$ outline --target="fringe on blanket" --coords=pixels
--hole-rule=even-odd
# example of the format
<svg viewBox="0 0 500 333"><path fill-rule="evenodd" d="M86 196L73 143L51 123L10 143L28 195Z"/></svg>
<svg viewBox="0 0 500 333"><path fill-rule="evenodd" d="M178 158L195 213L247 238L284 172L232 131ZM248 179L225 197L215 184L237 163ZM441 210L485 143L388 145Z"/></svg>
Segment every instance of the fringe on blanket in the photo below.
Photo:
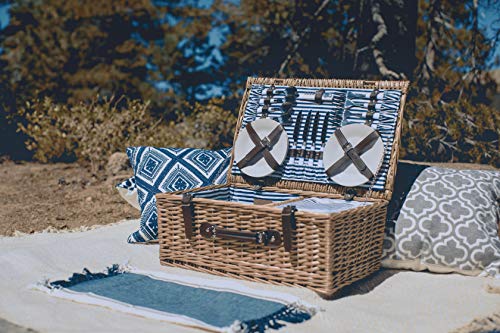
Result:
<svg viewBox="0 0 500 333"><path fill-rule="evenodd" d="M54 281L46 280L31 287L50 294L53 296L77 302L101 306L151 319L162 320L181 325L198 327L217 332L239 333L264 332L268 329L278 329L284 327L288 323L299 323L308 320L318 312L319 308L302 302L294 296L277 292L250 288L236 281L215 279L206 279L189 276L183 276L160 272L143 271L127 265L114 264L102 272L94 273L85 268L82 273L74 273L66 280L58 280ZM236 321L228 327L221 328L210 325L189 317L171 314L143 307L139 307L97 295L75 292L65 288L87 281L105 278L121 274L127 272L145 275L155 279L201 288L230 292L277 302L283 303L283 307L274 313L261 318L245 321Z"/></svg>
<svg viewBox="0 0 500 333"><path fill-rule="evenodd" d="M315 312L312 312L308 309L298 304L289 304L274 313L259 319L246 321L243 322L237 321L229 327L228 332L233 333L241 333L264 332L268 329L278 329L286 326L286 323L300 323L309 319L313 316Z"/></svg>

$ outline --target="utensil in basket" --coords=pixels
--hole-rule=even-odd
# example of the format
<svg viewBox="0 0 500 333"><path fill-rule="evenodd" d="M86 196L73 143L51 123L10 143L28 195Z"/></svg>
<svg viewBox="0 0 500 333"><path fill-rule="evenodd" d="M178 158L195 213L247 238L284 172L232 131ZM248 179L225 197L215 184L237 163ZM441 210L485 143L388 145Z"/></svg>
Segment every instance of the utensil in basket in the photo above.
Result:
<svg viewBox="0 0 500 333"><path fill-rule="evenodd" d="M298 143L299 138L300 136L301 126L302 116L302 112L300 111L296 119L292 139L292 152L291 154L289 163L291 164L295 163L295 159L297 155Z"/></svg>
<svg viewBox="0 0 500 333"><path fill-rule="evenodd" d="M310 126L312 119L312 113L310 112L307 117L305 123L304 130L302 133L302 145L300 150L299 151L299 156L298 165L303 166L305 157L307 150L307 138L310 131Z"/></svg>
<svg viewBox="0 0 500 333"><path fill-rule="evenodd" d="M312 167L314 162L314 158L316 147L317 135L320 119L320 112L316 113L316 114L314 119L312 131L311 138L312 145L310 150L308 151L306 156L307 160L307 165Z"/></svg>
<svg viewBox="0 0 500 333"><path fill-rule="evenodd" d="M320 141L321 145L319 151L315 153L315 155L314 159L318 162L318 166L323 164L322 163L322 158L324 150L328 137L327 138L328 133L328 129L329 123L330 113L326 113L324 120L323 118L322 127Z"/></svg>

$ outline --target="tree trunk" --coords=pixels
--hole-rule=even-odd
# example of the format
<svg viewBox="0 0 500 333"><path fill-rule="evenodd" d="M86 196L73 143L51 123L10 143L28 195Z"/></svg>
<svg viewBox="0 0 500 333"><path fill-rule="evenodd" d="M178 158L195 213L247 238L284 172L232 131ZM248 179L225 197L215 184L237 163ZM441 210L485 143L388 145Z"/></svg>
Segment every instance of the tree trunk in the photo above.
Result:
<svg viewBox="0 0 500 333"><path fill-rule="evenodd" d="M360 77L367 77L391 79L405 79L410 78L416 66L416 30L418 10L418 1L410 0L366 0L360 2L360 9L358 19L359 35L358 35L355 71Z"/></svg>

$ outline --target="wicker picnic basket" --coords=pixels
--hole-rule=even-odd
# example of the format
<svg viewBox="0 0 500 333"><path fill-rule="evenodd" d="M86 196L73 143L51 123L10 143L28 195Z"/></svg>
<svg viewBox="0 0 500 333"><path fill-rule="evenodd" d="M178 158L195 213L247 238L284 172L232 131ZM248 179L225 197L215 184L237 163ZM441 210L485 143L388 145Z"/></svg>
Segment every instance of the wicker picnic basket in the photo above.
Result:
<svg viewBox="0 0 500 333"><path fill-rule="evenodd" d="M394 124L391 128L393 141L386 143L388 151L382 187L376 191L372 185L348 188L325 182L268 177L258 182L239 173L232 160L227 184L210 186L178 193L157 195L160 260L163 265L174 266L224 276L260 282L306 287L315 291L324 297L330 297L341 288L367 276L379 268L381 256L387 205L392 193L394 177L397 166L403 108L409 83L405 81L373 81L306 79L248 78L235 135L235 141L245 122L245 115L251 107L248 101L252 90L262 86L287 86L317 88L335 88L342 92L352 89L396 92L397 99ZM370 204L334 213L315 213L291 209L294 201L312 197L371 202ZM273 202L236 202L209 194L217 191L231 193L244 192L246 196L266 193L281 199Z"/></svg>

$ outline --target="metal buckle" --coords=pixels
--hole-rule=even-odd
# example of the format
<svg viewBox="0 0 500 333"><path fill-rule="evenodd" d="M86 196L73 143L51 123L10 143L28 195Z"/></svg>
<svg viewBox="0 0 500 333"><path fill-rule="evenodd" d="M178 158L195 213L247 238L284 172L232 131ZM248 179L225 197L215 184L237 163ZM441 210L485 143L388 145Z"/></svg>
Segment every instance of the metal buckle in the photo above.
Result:
<svg viewBox="0 0 500 333"><path fill-rule="evenodd" d="M354 148L350 142L345 142L347 143L343 145L342 148L345 152L347 155L351 150L355 149Z"/></svg>
<svg viewBox="0 0 500 333"><path fill-rule="evenodd" d="M263 243L264 240L264 236L263 232L259 232L255 235L257 236L256 239L256 243L259 244Z"/></svg>
<svg viewBox="0 0 500 333"><path fill-rule="evenodd" d="M344 195L344 200L349 201L353 200L354 198L357 194L356 190L350 188L348 189L347 189Z"/></svg>
<svg viewBox="0 0 500 333"><path fill-rule="evenodd" d="M271 144L270 140L267 136L265 137L262 139L261 138L261 143L262 143L264 147L269 148L267 149L271 148Z"/></svg>

